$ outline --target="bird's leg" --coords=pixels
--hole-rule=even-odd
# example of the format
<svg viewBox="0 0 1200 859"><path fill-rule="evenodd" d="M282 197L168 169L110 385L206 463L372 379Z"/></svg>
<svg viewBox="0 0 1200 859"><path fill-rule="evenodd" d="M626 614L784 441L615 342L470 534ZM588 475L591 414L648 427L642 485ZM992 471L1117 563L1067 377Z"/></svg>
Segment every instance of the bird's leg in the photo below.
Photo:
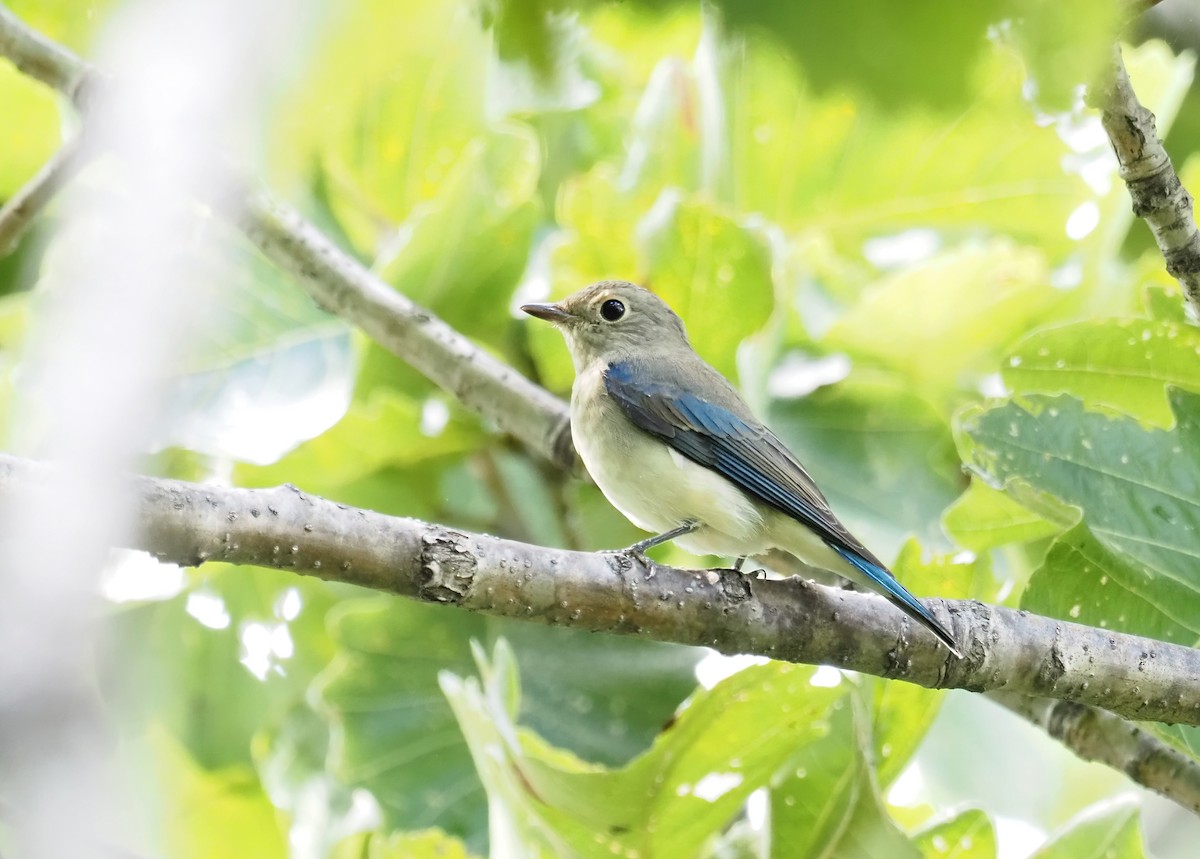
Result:
<svg viewBox="0 0 1200 859"><path fill-rule="evenodd" d="M644 551L694 531L698 528L700 523L695 520L687 520L677 527L658 535L653 536L637 542L625 549L625 553L632 554L640 558L644 558Z"/></svg>
<svg viewBox="0 0 1200 859"><path fill-rule="evenodd" d="M746 556L739 556L735 561L733 565L732 569L737 572L741 572L743 565L747 558Z"/></svg>

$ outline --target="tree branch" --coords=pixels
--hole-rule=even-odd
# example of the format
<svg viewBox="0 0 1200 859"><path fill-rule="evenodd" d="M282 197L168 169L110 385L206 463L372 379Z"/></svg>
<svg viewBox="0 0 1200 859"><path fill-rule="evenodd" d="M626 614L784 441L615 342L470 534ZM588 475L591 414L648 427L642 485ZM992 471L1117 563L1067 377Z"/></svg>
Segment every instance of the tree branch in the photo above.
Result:
<svg viewBox="0 0 1200 859"><path fill-rule="evenodd" d="M1195 813L1200 814L1200 765L1146 731L1108 712L1072 701L1031 698L1009 692L992 692L988 697L1042 729L1065 745L1083 760L1101 763L1124 773L1131 779Z"/></svg>
<svg viewBox="0 0 1200 859"><path fill-rule="evenodd" d="M44 83L79 104L85 88L83 79L92 73L87 64L64 47L54 42L27 26L0 2L0 56L5 56L23 73Z"/></svg>
<svg viewBox="0 0 1200 859"><path fill-rule="evenodd" d="M931 599L924 601L963 645L966 657L959 661L880 597L816 584L800 578L761 581L730 570L696 571L636 562L623 553L587 553L540 547L353 508L305 494L291 486L262 490L218 487L143 477L133 483L143 531L130 545L177 564L198 565L210 560L270 567L385 591L421 601L451 604L470 611L600 632L641 635L656 640L710 647L724 653L749 653L792 662L829 665L933 688L998 689L1100 706L1131 719L1200 724L1200 651L975 602ZM47 473L49 467L0 454L0 494Z"/></svg>
<svg viewBox="0 0 1200 859"><path fill-rule="evenodd" d="M252 194L244 201L240 220L243 231L276 265L293 275L320 306L351 322L474 411L491 420L539 454L570 472L579 468L571 437L566 403L483 350L428 311L420 307L359 265L298 213L263 194Z"/></svg>
<svg viewBox="0 0 1200 859"><path fill-rule="evenodd" d="M1106 82L1089 90L1088 103L1101 111L1101 121L1118 159L1120 175L1128 187L1135 214L1147 222L1163 255L1167 271L1182 285L1192 319L1200 319L1200 236L1193 217L1193 198L1183 186L1157 133L1153 114L1140 103L1132 87L1119 48L1114 48L1112 62Z"/></svg>
<svg viewBox="0 0 1200 859"><path fill-rule="evenodd" d="M30 223L49 203L63 186L73 178L86 163L88 156L86 148L81 146L81 139L77 136L64 143L39 172L0 208L0 259L13 251Z"/></svg>

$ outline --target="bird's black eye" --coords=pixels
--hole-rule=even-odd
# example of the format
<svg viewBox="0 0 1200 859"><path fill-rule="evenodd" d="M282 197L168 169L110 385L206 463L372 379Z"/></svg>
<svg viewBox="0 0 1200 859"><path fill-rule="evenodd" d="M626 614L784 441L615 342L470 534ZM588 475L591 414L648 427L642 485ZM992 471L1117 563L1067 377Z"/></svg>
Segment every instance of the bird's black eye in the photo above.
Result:
<svg viewBox="0 0 1200 859"><path fill-rule="evenodd" d="M625 307L623 303L616 299L609 299L602 304L600 310L601 316L607 321L614 322L622 318L625 313Z"/></svg>

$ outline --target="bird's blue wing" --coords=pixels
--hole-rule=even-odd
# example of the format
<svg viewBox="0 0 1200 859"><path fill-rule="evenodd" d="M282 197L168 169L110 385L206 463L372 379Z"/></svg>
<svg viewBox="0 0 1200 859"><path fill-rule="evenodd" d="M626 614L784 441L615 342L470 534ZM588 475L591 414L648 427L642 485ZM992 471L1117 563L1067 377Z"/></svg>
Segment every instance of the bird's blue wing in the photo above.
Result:
<svg viewBox="0 0 1200 859"><path fill-rule="evenodd" d="M671 377L671 368L629 361L611 363L604 374L607 393L637 427L659 438L690 459L721 474L744 491L804 523L835 549L843 549L882 569L883 565L837 520L821 492L796 458L769 429L754 419L692 394ZM703 370L716 375L709 367Z"/></svg>
<svg viewBox="0 0 1200 859"><path fill-rule="evenodd" d="M683 386L678 365L623 361L609 364L604 376L607 393L634 425L660 439L691 460L717 472L751 495L800 521L816 533L845 560L874 583L880 592L906 613L925 624L955 655L960 655L952 636L892 575L836 518L820 490L796 458L769 429L745 413L740 415L734 412L736 397L720 375L702 363L692 370L710 375L709 386L731 404L732 408L699 397Z"/></svg>

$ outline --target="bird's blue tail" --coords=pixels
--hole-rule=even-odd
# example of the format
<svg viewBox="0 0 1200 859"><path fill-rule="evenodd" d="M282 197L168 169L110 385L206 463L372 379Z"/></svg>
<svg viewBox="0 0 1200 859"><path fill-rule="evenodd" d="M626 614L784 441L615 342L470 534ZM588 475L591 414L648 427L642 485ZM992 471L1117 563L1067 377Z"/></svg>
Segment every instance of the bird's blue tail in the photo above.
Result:
<svg viewBox="0 0 1200 859"><path fill-rule="evenodd" d="M963 657L951 635L914 596L901 585L888 570L870 562L850 551L833 545L832 548L849 563L871 580L885 597L911 617L926 626L955 656Z"/></svg>

